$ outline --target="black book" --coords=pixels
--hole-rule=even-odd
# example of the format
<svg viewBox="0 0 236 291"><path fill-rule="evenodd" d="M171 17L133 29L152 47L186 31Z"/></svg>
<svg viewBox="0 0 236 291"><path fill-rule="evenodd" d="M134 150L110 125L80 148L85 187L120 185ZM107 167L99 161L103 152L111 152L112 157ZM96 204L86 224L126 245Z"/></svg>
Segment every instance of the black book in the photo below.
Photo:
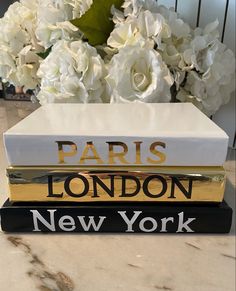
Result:
<svg viewBox="0 0 236 291"><path fill-rule="evenodd" d="M3 84L1 78L0 79L0 98L3 98L4 96L4 89Z"/></svg>
<svg viewBox="0 0 236 291"><path fill-rule="evenodd" d="M232 210L225 201L217 205L208 204L189 204L187 205L179 204L134 203L85 203L81 204L75 203L22 203L24 202L13 203L7 200L1 209L1 222L2 230L8 232L83 232L104 232L108 233L112 232L127 233L227 233L230 231L232 218Z"/></svg>

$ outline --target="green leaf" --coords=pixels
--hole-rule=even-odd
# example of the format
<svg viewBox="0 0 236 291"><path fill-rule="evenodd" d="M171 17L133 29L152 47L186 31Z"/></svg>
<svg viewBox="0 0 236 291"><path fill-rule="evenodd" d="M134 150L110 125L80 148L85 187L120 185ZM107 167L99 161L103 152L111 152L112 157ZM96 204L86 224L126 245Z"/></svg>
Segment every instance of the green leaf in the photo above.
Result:
<svg viewBox="0 0 236 291"><path fill-rule="evenodd" d="M112 22L111 8L113 4L118 10L125 0L94 0L92 5L88 11L83 15L80 18L72 20L71 23L77 27L83 32L86 39L88 39L89 44L94 46L96 45L100 45L106 42L108 38L114 27L114 23Z"/></svg>
<svg viewBox="0 0 236 291"><path fill-rule="evenodd" d="M50 53L52 49L52 47L51 47L47 49L46 50L46 51L38 53L36 54L43 59L46 59L47 57Z"/></svg>

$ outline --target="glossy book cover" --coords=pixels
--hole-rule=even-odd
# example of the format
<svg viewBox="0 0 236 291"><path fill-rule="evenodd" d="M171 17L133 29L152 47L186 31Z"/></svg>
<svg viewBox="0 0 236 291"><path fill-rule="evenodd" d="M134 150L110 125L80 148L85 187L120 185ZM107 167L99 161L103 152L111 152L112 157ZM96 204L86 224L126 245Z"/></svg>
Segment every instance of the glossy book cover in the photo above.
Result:
<svg viewBox="0 0 236 291"><path fill-rule="evenodd" d="M159 205L155 203L145 203L141 204L133 203L118 203L114 204L110 203L81 204L75 203L66 203L62 204L54 203L11 203L7 201L0 210L1 216L1 226L3 231L8 232L31 232L35 233L42 232L48 232L52 233L61 232L77 232L81 233L92 232L100 233L101 232L140 233L227 233L230 231L232 219L232 209L224 202L218 205L184 205L180 204L172 205Z"/></svg>
<svg viewBox="0 0 236 291"><path fill-rule="evenodd" d="M157 104L133 103L131 104L48 104L41 107L9 130L4 135L4 141L9 165L15 166L78 165L88 165L95 166L102 165L119 166L123 165L136 166L148 165L153 166L221 166L225 161L229 136L192 104L186 103Z"/></svg>
<svg viewBox="0 0 236 291"><path fill-rule="evenodd" d="M182 202L186 203L193 202L220 202L223 200L226 178L226 173L222 167L150 167L138 166L134 167L116 166L110 167L95 166L97 167L85 166L76 167L74 166L61 167L8 167L7 174L9 179L10 201L59 201L90 202L105 201L114 202L121 201L125 202L136 201L142 202L145 201L168 202Z"/></svg>

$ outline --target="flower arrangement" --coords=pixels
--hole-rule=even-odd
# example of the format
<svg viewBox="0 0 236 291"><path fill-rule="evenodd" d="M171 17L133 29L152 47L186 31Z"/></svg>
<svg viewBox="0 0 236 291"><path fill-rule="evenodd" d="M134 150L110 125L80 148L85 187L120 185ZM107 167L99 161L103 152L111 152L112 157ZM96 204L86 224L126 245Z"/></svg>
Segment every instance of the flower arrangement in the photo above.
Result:
<svg viewBox="0 0 236 291"><path fill-rule="evenodd" d="M219 41L218 21L211 23L204 28L192 29L172 10L160 5L155 0L47 0L21 0L11 5L0 22L0 76L4 81L17 86L22 86L25 90L38 88L36 97L41 104L59 102L91 103L106 102L170 102L176 101L193 103L208 115L212 115L224 104L228 102L234 89L235 58L233 52Z"/></svg>

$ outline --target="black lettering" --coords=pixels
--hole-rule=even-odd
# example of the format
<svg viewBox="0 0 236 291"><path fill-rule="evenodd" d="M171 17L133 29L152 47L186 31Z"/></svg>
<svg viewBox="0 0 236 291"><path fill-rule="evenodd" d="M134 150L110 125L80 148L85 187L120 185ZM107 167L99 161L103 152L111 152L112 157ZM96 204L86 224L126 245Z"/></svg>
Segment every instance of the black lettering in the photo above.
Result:
<svg viewBox="0 0 236 291"><path fill-rule="evenodd" d="M179 189L184 195L187 199L191 199L192 193L193 180L190 177L188 181L189 182L188 186L188 190L184 188L183 183L182 185L178 178L174 177L170 178L172 179L171 190L170 196L167 198L175 198L173 199L177 198L175 196L175 187L176 185Z"/></svg>
<svg viewBox="0 0 236 291"><path fill-rule="evenodd" d="M94 175L93 177L92 175L93 185L93 191L94 195L91 197L99 197L98 192L97 185L99 185L110 197L114 197L114 175L109 175L110 179L110 188L100 180L98 176Z"/></svg>
<svg viewBox="0 0 236 291"><path fill-rule="evenodd" d="M125 176L121 176L122 182L122 192L120 196L121 197L131 197L135 196L140 192L141 186L140 182L138 178L134 176L127 175ZM136 184L136 188L134 188L134 191L130 193L127 193L127 187L126 182L127 180L131 180L135 182Z"/></svg>
<svg viewBox="0 0 236 291"><path fill-rule="evenodd" d="M50 175L48 177L48 196L46 197L53 197L62 198L63 196L63 192L60 194L54 194L53 191L54 193L53 188L53 177L54 176Z"/></svg>
<svg viewBox="0 0 236 291"><path fill-rule="evenodd" d="M167 189L167 184L166 179L161 176L157 175L153 175L146 178L143 184L143 190L146 196L150 197L151 198L157 198L161 197L166 193ZM160 193L152 194L149 190L149 183L155 179L156 179L160 181L162 186L162 189Z"/></svg>
<svg viewBox="0 0 236 291"><path fill-rule="evenodd" d="M72 174L74 175L70 175L66 180L64 186L66 192L69 196L78 198L81 197L85 196L88 193L89 189L89 184L87 180L84 176L77 174ZM73 193L70 188L70 184L73 179L80 179L82 182L84 186L84 189L82 193Z"/></svg>

